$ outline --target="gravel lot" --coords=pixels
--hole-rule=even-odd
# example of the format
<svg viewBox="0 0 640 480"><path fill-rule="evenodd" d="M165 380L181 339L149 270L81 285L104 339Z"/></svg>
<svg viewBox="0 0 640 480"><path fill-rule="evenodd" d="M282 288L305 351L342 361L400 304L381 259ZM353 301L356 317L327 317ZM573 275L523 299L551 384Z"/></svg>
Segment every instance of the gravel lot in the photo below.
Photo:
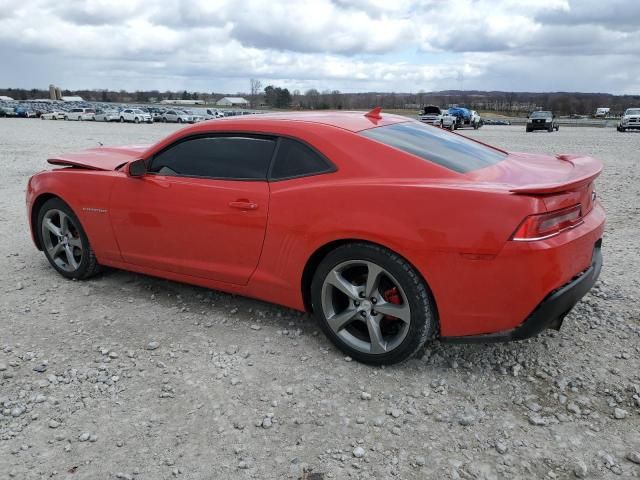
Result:
<svg viewBox="0 0 640 480"><path fill-rule="evenodd" d="M81 284L60 277L31 243L23 204L27 176L47 167L45 160L50 154L104 144L148 143L178 128L171 125L128 125L0 119L0 270L0 396L0 479L204 479L249 478L357 479L640 478L640 171L640 134L617 132L613 129L562 128L556 133L524 133L524 127L488 127L463 133L511 150L590 154L602 159L607 167L597 186L609 216L603 249L605 265L599 284L569 315L561 332L550 332L526 342L498 345L431 345L424 357L390 368L373 368L350 361L333 348L307 316L266 303L120 271L110 271Z"/></svg>

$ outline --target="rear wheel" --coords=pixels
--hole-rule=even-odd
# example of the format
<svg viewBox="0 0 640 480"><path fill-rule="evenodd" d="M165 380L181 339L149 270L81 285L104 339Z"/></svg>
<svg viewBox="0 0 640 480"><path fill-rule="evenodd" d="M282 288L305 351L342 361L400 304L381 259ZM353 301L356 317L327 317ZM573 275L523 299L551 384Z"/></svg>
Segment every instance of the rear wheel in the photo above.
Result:
<svg viewBox="0 0 640 480"><path fill-rule="evenodd" d="M63 276L74 279L85 279L99 272L100 267L79 220L69 206L59 198L53 198L44 203L38 214L37 230L40 242L46 257L52 266Z"/></svg>
<svg viewBox="0 0 640 480"><path fill-rule="evenodd" d="M436 322L431 295L423 280L408 262L389 250L375 245L363 243L353 243L336 248L325 257L315 272L311 287L311 294L313 310L322 330L337 347L358 361L373 364L390 364L400 362L413 356L436 331Z"/></svg>

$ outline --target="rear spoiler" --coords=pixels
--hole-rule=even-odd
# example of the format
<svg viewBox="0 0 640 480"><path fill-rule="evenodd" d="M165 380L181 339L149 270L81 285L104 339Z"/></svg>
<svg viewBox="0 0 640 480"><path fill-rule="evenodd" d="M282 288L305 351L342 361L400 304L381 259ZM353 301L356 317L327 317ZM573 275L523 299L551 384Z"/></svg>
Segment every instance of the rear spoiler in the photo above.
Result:
<svg viewBox="0 0 640 480"><path fill-rule="evenodd" d="M535 194L540 195L556 193L574 190L578 189L590 183L601 174L603 167L602 162L595 158L576 155L563 154L555 156L560 160L571 163L573 167L570 176L566 179L551 183L535 184L516 187L510 189L510 192L517 194Z"/></svg>

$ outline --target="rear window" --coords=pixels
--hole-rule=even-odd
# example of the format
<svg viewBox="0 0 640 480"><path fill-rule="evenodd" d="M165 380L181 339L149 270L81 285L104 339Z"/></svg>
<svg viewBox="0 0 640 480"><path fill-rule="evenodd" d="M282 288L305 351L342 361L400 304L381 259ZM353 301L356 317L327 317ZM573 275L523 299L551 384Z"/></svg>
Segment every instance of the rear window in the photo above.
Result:
<svg viewBox="0 0 640 480"><path fill-rule="evenodd" d="M497 163L506 158L506 153L478 143L459 135L454 134L416 122L406 122L364 130L361 134L367 137L457 172L464 173L486 167Z"/></svg>

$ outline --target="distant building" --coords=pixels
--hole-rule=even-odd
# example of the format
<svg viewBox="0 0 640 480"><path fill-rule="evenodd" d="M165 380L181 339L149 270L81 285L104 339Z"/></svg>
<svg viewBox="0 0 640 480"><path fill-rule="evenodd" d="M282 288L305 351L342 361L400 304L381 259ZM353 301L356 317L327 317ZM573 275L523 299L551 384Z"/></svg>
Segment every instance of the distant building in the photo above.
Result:
<svg viewBox="0 0 640 480"><path fill-rule="evenodd" d="M82 97L78 96L62 96L61 99L62 101L67 102L83 102L84 100Z"/></svg>
<svg viewBox="0 0 640 480"><path fill-rule="evenodd" d="M204 104L204 100L178 100L166 99L159 102L162 104L183 105L200 105Z"/></svg>
<svg viewBox="0 0 640 480"><path fill-rule="evenodd" d="M0 101L13 101L14 99L10 97L6 96L0 96Z"/></svg>
<svg viewBox="0 0 640 480"><path fill-rule="evenodd" d="M223 97L215 103L219 106L234 107L245 107L249 105L249 101L241 97Z"/></svg>

